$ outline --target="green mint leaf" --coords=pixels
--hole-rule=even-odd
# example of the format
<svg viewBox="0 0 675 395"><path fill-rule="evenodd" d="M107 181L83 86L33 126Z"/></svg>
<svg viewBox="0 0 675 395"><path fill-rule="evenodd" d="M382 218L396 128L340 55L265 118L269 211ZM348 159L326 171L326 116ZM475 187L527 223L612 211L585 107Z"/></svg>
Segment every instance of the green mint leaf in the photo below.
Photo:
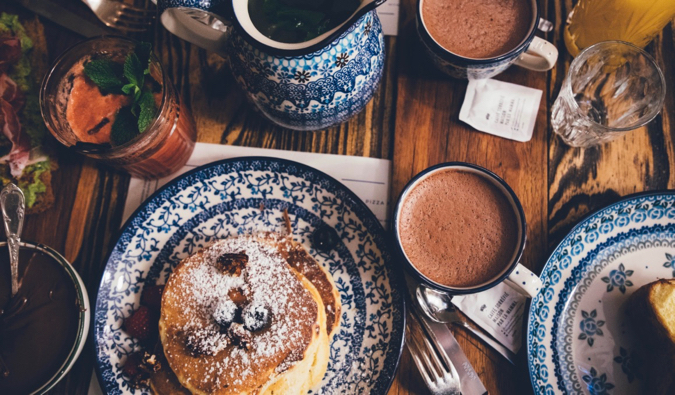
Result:
<svg viewBox="0 0 675 395"><path fill-rule="evenodd" d="M154 96L150 90L146 88L143 91L141 97L139 101L140 112L138 116L138 130L142 133L146 130L151 123L155 120L157 108L156 107Z"/></svg>
<svg viewBox="0 0 675 395"><path fill-rule="evenodd" d="M136 104L140 101L141 97L141 93L142 93L141 89L137 86L134 91L134 101L133 99L134 104Z"/></svg>
<svg viewBox="0 0 675 395"><path fill-rule="evenodd" d="M131 83L124 85L121 89L123 93L127 95L131 95L134 92L137 87L135 84Z"/></svg>
<svg viewBox="0 0 675 395"><path fill-rule="evenodd" d="M123 68L120 64L108 59L95 59L84 64L84 74L95 83L102 92L107 93L114 93L119 92L120 89L124 84L122 80Z"/></svg>
<svg viewBox="0 0 675 395"><path fill-rule="evenodd" d="M152 45L146 42L139 42L136 46L134 52L138 58L140 63L143 67L146 75L149 71L149 65L151 53Z"/></svg>
<svg viewBox="0 0 675 395"><path fill-rule="evenodd" d="M139 87L143 86L144 78L144 71L145 67L140 63L138 56L134 53L129 53L126 58L124 65L124 75L129 82Z"/></svg>
<svg viewBox="0 0 675 395"><path fill-rule="evenodd" d="M131 140L139 134L137 122L131 111L131 105L120 109L117 114L111 129L111 141L115 146L124 144Z"/></svg>

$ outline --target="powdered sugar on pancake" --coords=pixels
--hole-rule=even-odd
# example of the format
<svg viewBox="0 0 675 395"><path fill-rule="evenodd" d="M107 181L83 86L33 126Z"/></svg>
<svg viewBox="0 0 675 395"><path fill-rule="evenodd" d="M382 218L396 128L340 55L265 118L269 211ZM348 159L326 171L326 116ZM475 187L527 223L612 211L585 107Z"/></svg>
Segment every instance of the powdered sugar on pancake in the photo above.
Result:
<svg viewBox="0 0 675 395"><path fill-rule="evenodd" d="M243 385L259 374L260 364L272 363L273 370L281 365L287 370L294 362L294 356L299 354L300 358L310 341L308 337L317 318L317 305L277 250L260 242L252 235L218 241L201 252L203 253L187 258L172 276L175 284L171 291L173 299L181 302L181 322L166 322L166 326L174 326L177 342L182 335L184 343L198 344L201 352L193 360L205 369L204 375L194 375L185 378L201 388L213 387L219 388ZM256 307L264 306L268 313L268 323L260 330L252 332L249 347L241 347L227 333L227 328L218 324L215 318L222 318L222 307L231 303L230 292L238 289L246 298L245 304L239 306L240 311L250 305ZM228 254L242 254L246 254L248 261L238 277L218 270L218 258ZM170 362L172 348L165 345L165 351ZM174 370L179 367L171 365Z"/></svg>

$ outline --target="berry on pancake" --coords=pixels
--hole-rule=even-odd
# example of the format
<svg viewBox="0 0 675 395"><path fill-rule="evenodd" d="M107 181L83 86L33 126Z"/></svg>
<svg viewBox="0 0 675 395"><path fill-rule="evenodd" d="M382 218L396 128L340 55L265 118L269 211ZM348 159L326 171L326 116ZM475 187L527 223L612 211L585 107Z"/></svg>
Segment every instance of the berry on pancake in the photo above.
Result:
<svg viewBox="0 0 675 395"><path fill-rule="evenodd" d="M222 327L227 328L237 318L238 310L239 310L236 304L230 299L226 299L222 298L224 299L219 300L216 306L212 315L215 321Z"/></svg>
<svg viewBox="0 0 675 395"><path fill-rule="evenodd" d="M123 328L129 335L142 341L147 340L153 335L157 327L157 317L145 306L140 306L139 309L124 321Z"/></svg>
<svg viewBox="0 0 675 395"><path fill-rule="evenodd" d="M252 332L257 331L262 329L266 326L269 321L269 312L268 308L261 304L251 304L246 306L242 312L242 316L244 327L248 330Z"/></svg>
<svg viewBox="0 0 675 395"><path fill-rule="evenodd" d="M161 299L164 285L153 285L151 286L146 286L143 291L141 298L141 304L148 307L154 311L158 311L161 307Z"/></svg>

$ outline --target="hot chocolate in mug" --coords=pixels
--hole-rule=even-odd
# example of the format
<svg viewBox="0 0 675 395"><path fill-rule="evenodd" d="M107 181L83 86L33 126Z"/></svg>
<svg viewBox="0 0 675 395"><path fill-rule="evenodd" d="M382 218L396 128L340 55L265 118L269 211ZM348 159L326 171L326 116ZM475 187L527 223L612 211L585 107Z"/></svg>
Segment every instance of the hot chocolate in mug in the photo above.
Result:
<svg viewBox="0 0 675 395"><path fill-rule="evenodd" d="M516 25L523 33L523 39L516 42L502 53L494 54L483 57L472 57L451 51L440 44L444 37L434 37L430 31L431 23L441 14L424 17L425 3L443 0L418 0L417 15L417 32L423 44L428 56L439 70L453 77L463 79L473 79L490 78L504 71L513 64L535 71L547 71L555 66L558 56L558 50L553 44L536 36L535 33L540 23L538 4L536 0L516 0L513 5L524 6L523 2L528 4L524 16L516 13L517 19L512 14L508 20L514 23L522 23L523 26ZM474 21L468 26L477 26L487 30L487 36L498 36L497 32L489 32L491 21ZM467 43L475 46L484 35L478 35ZM448 5L459 6L454 3L442 3L441 10L447 10ZM458 10L452 10L455 15L451 15L452 18L461 16ZM440 26L445 30L449 29L448 21L444 21L445 26ZM471 6L471 0L463 2L462 6ZM477 13L468 13L473 16ZM496 18L501 15L492 15ZM453 25L450 27L460 29Z"/></svg>
<svg viewBox="0 0 675 395"><path fill-rule="evenodd" d="M157 0L161 22L169 31L181 38L229 59L234 77L257 108L271 120L279 125L296 130L318 130L343 122L362 110L371 98L380 80L384 64L384 39L380 22L374 9L386 0L362 0L346 19L327 31L306 41L293 43L276 41L260 32L253 22L249 9L249 0Z"/></svg>
<svg viewBox="0 0 675 395"><path fill-rule="evenodd" d="M520 293L528 297L534 297L543 286L540 278L519 262L526 244L526 224L525 215L519 199L506 182L494 173L482 167L473 164L461 162L448 162L433 166L419 173L405 186L394 209L393 228L395 244L400 260L413 279L427 288L450 295L472 294L487 290L502 282L506 283ZM433 279L420 269L423 262L414 262L415 258L404 248L406 227L401 222L406 220L405 206L412 203L408 199L417 187L433 176L445 177L442 173L448 171L463 173L470 179L474 177L481 184L494 191L495 196L502 202L507 217L513 218L507 223L512 224L512 229L507 230L511 244L505 245L509 252L507 257L500 261L497 270L491 275L477 282L458 286L443 284ZM423 250L430 251L437 241L459 239L460 233L467 239L475 229L466 229L472 225L451 224L451 231L447 233L439 226L430 231L437 237L433 238L419 237L412 241ZM420 193L438 196L458 195L456 183L454 187L439 189L428 183L422 188L428 188ZM479 203L470 209L481 210L487 201L479 189L471 192L469 200ZM451 210L450 204L443 205L444 197L430 201L434 205L439 204L442 211ZM409 211L413 217L422 218L420 211L425 208L419 205L419 210ZM468 265L486 265L483 261L469 261ZM448 267L441 264L434 269L443 271ZM431 222L423 222L425 227L438 225ZM474 237L482 237L478 228L479 233ZM463 271L469 273L469 266Z"/></svg>

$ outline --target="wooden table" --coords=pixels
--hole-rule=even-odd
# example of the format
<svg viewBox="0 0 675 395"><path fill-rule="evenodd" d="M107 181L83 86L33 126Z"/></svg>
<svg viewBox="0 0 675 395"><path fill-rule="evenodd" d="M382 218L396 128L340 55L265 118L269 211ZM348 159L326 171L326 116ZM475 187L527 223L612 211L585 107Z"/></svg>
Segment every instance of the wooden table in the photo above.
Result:
<svg viewBox="0 0 675 395"><path fill-rule="evenodd" d="M146 37L154 40L157 51L177 87L193 110L202 142L384 158L393 160L392 201L411 177L428 166L445 161L467 161L489 168L504 178L518 195L524 207L528 225L528 242L522 262L536 272L541 271L549 253L579 219L589 212L607 205L630 193L675 187L675 95L675 36L670 26L648 46L666 75L668 91L664 109L652 123L602 147L583 150L568 148L552 133L549 121L550 107L557 94L570 62L562 40L562 25L572 5L570 0L539 1L542 12L557 27L545 37L558 46L561 55L557 67L548 73L531 72L514 67L496 78L544 90L533 139L524 144L477 132L457 120L467 82L449 79L432 69L422 54L414 30L415 0L401 0L401 23L399 36L386 38L387 56L385 74L379 90L366 110L345 124L319 132L297 132L282 129L267 122L245 102L242 91L234 84L224 60L173 37L159 26ZM25 238L48 244L66 255L86 282L93 303L107 255L117 239L129 176L68 153L62 148L59 152L60 169L54 177L56 205L44 214L28 217L24 232ZM531 391L524 348L515 367L463 330L452 329L490 394L527 394ZM71 373L52 392L60 394L86 394L94 359L91 340ZM391 394L424 394L428 393L407 351L403 355ZM50 60L82 38L43 19ZM94 17L80 2L68 2L67 7L96 22ZM0 11L22 12L3 1Z"/></svg>

